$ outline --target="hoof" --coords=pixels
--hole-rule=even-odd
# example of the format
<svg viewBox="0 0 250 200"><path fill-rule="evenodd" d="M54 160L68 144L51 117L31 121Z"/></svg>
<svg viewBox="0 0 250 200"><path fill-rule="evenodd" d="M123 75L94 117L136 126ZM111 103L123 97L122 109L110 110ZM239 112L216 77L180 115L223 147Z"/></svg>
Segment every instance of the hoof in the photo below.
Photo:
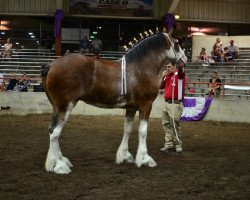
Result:
<svg viewBox="0 0 250 200"><path fill-rule="evenodd" d="M141 155L137 155L135 163L136 163L137 167L141 167L143 165L151 167L156 167L157 165L158 164L154 161L152 157L151 157L147 154L146 154L142 156Z"/></svg>
<svg viewBox="0 0 250 200"><path fill-rule="evenodd" d="M74 167L73 166L69 160L65 157L61 157L61 158L56 160L52 159L49 159L47 158L45 166L47 172L53 172L57 174L69 174L71 171L70 167Z"/></svg>
<svg viewBox="0 0 250 200"><path fill-rule="evenodd" d="M130 163L134 163L134 159L132 155L128 150L124 151L120 151L118 150L116 157L116 163L119 164L123 163L124 162Z"/></svg>

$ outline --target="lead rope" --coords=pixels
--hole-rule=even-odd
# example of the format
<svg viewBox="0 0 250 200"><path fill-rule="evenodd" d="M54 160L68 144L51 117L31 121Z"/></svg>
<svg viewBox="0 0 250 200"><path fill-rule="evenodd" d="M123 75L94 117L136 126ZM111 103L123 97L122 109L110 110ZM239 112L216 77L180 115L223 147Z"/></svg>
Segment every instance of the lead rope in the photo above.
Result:
<svg viewBox="0 0 250 200"><path fill-rule="evenodd" d="M121 63L121 95L125 95L127 92L126 77L126 65L125 54L122 58Z"/></svg>
<svg viewBox="0 0 250 200"><path fill-rule="evenodd" d="M174 105L173 107L174 101L174 90L176 85L175 84L175 79L177 74L176 73L178 72L174 72L174 76L172 86L172 117L174 129L175 134L176 138L177 141L180 142L179 136L176 129L175 122L174 117L175 119L174 114Z"/></svg>

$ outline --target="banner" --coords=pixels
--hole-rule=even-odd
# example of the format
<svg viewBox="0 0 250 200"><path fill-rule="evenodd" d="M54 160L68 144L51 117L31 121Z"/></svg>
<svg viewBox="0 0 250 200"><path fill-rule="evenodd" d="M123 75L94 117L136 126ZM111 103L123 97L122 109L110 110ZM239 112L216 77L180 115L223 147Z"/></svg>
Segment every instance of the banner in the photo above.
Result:
<svg viewBox="0 0 250 200"><path fill-rule="evenodd" d="M117 16L121 16L146 17L152 17L153 15L153 0L70 0L70 13L72 14L93 15L100 15Z"/></svg>
<svg viewBox="0 0 250 200"><path fill-rule="evenodd" d="M226 89L239 90L250 90L250 86L242 86L238 85L240 86L230 85L224 85L225 90Z"/></svg>
<svg viewBox="0 0 250 200"><path fill-rule="evenodd" d="M181 121L198 121L202 119L204 117L208 110L210 106L212 101L212 97L209 96L205 98L199 97L185 97L183 102L184 106L183 112L181 117Z"/></svg>

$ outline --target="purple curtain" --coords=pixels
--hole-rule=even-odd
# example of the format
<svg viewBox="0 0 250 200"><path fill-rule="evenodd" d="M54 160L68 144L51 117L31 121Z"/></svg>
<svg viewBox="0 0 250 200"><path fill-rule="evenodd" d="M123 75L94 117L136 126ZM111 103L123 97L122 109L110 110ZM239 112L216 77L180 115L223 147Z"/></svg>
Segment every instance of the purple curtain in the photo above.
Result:
<svg viewBox="0 0 250 200"><path fill-rule="evenodd" d="M172 28L175 22L175 19L173 14L170 14L168 13L164 15L163 20L164 18L164 23L167 30L167 32L171 32L170 31Z"/></svg>
<svg viewBox="0 0 250 200"><path fill-rule="evenodd" d="M54 31L54 35L55 39L59 34L60 36L60 27L61 21L62 21L64 17L64 13L63 10L56 9L55 16L54 14L55 20Z"/></svg>

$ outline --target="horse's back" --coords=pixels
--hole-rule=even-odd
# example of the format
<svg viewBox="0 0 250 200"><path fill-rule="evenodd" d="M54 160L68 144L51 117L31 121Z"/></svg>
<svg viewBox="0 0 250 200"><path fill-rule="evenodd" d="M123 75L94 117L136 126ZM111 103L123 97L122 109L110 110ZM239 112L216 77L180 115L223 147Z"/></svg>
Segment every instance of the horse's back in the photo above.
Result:
<svg viewBox="0 0 250 200"><path fill-rule="evenodd" d="M86 56L79 54L72 53L72 54L67 55L57 59L51 62L49 71L48 72L46 81L46 85L48 92L48 94L53 96L53 99L67 99L67 101L75 101L79 98L86 93L91 84L93 75L94 68L92 59Z"/></svg>
<svg viewBox="0 0 250 200"><path fill-rule="evenodd" d="M119 62L113 61L109 61L90 57L79 54L69 54L53 61L51 64L49 71L47 75L46 85L48 89L50 95L57 96L56 98L59 99L63 98L67 101L76 101L81 100L96 103L100 101L105 101L105 96L103 92L108 88L111 94L118 95L119 90L118 86L120 82L119 80L120 72Z"/></svg>

